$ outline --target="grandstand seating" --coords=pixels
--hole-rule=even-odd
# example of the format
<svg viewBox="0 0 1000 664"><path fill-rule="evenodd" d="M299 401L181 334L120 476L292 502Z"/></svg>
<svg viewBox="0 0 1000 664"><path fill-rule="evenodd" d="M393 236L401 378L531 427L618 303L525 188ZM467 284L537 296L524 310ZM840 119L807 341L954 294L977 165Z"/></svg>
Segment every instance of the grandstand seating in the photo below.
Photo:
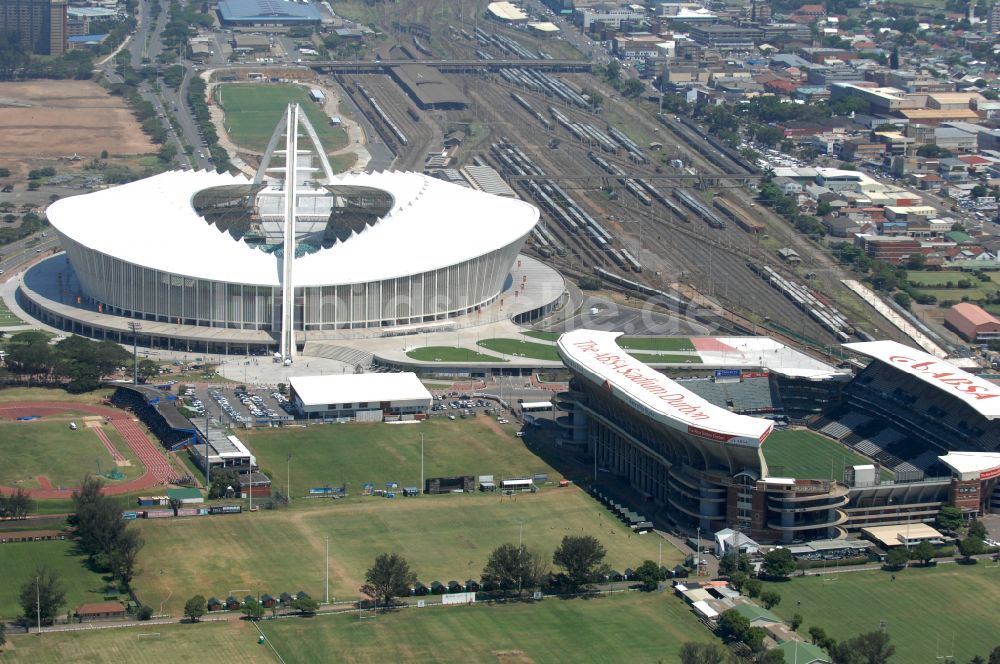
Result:
<svg viewBox="0 0 1000 664"><path fill-rule="evenodd" d="M166 419L141 393L129 388L118 387L112 396L111 401L115 405L133 412L150 430L165 447L169 449L184 440L192 437L191 431L179 430L168 423Z"/></svg>
<svg viewBox="0 0 1000 664"><path fill-rule="evenodd" d="M781 408L780 400L768 377L757 377L753 378L745 378L738 382L717 382L711 379L691 379L678 381L681 385L715 405L743 414L780 412Z"/></svg>

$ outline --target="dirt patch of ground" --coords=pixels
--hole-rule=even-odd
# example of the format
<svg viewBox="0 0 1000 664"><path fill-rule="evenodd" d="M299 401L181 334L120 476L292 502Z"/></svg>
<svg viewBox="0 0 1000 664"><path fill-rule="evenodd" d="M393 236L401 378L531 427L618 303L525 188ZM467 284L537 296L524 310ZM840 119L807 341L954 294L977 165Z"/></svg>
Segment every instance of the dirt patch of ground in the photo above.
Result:
<svg viewBox="0 0 1000 664"><path fill-rule="evenodd" d="M120 156L155 153L156 148L146 137L122 98L113 96L93 81L47 81L0 82L0 143L3 147L3 165L12 169L27 162L66 157L78 154L86 160L98 157L103 149Z"/></svg>

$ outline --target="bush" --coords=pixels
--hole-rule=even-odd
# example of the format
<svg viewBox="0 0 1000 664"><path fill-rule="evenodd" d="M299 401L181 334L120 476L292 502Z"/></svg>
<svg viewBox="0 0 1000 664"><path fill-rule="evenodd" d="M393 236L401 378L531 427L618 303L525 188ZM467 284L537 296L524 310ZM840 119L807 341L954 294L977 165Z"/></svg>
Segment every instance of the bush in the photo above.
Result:
<svg viewBox="0 0 1000 664"><path fill-rule="evenodd" d="M139 607L137 614L138 620L142 621L146 621L152 618L153 611L151 606L144 605Z"/></svg>

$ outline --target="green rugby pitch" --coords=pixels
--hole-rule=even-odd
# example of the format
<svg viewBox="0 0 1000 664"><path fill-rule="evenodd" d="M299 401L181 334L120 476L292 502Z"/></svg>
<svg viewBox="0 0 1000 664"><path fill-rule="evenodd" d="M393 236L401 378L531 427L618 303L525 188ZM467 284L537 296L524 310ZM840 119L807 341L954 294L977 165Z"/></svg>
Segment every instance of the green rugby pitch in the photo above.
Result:
<svg viewBox="0 0 1000 664"><path fill-rule="evenodd" d="M802 429L774 430L763 444L763 453L771 475L807 479L826 479L843 480L843 470L845 466L871 463L871 461L842 445L810 430ZM883 471L883 478L891 479L892 475L887 471Z"/></svg>
<svg viewBox="0 0 1000 664"><path fill-rule="evenodd" d="M528 449L522 439L515 437L513 426L504 428L483 416L463 420L438 417L416 424L353 423L348 425L317 425L294 429L267 429L250 433L245 439L257 457L259 465L272 473L275 487L287 491L287 455L293 455L290 465L293 498L307 495L310 487L338 486L347 482L350 495L360 495L364 483L373 482L377 488L383 488L386 482L397 482L401 486L419 486L421 475L421 436L424 444L424 477L464 475L530 476L537 472L548 472L552 480L559 479L553 470Z"/></svg>
<svg viewBox="0 0 1000 664"><path fill-rule="evenodd" d="M988 657L992 649L1000 644L1000 616L990 608L1000 603L1000 570L995 564L983 561L973 566L946 564L931 568L914 568L895 573L895 582L889 573L878 571L834 574L829 577L795 577L783 583L765 583L765 589L777 591L782 597L780 604L773 610L786 619L797 612L805 619L798 631L804 636L812 625L822 627L828 635L838 640L848 639L860 633L878 630L882 620L897 652L892 661L901 663L941 661L946 655L953 655L953 662L967 662L976 655Z"/></svg>
<svg viewBox="0 0 1000 664"><path fill-rule="evenodd" d="M558 354L554 345L527 341L519 339L501 338L493 338L479 341L478 345L489 350L509 355L558 362L562 361Z"/></svg>
<svg viewBox="0 0 1000 664"><path fill-rule="evenodd" d="M611 662L677 662L679 645L686 641L711 642L715 637L698 623L682 603L666 594L619 593L613 596L486 606L414 609L379 615L376 619L361 620L353 613L261 621L258 625L286 664L330 661L333 652L338 662L353 663L384 661L540 662L545 661ZM51 633L43 636L7 634L10 644L0 661L16 664L62 664L69 661L84 661L96 664L149 663L203 660L208 652L215 659L256 664L278 661L268 645L258 645L258 629L243 620L187 625L142 625L130 628ZM580 628L591 624L600 628Z"/></svg>
<svg viewBox="0 0 1000 664"><path fill-rule="evenodd" d="M686 641L708 642L716 638L696 620L684 604L669 594L628 593L585 599L546 599L539 603L519 603L405 610L362 621L352 614L318 617L312 620L285 620L262 623L263 630L285 662L321 662L333 651L341 662L403 661L502 662L677 662L680 645Z"/></svg>
<svg viewBox="0 0 1000 664"><path fill-rule="evenodd" d="M59 574L66 593L66 604L60 614L65 616L65 611L86 602L102 601L104 585L101 574L91 571L86 564L86 558L74 553L75 543L69 540L10 543L0 544L0 567L3 571L3 581L0 585L0 618L14 618L22 614L18 598L22 585L33 578L37 566L44 565ZM30 522L24 528L31 528ZM0 661L6 661L1 655Z"/></svg>
<svg viewBox="0 0 1000 664"><path fill-rule="evenodd" d="M246 149L260 152L264 149L287 104L296 102L300 104L316 131L323 146L327 152L334 152L347 144L346 132L341 128L331 126L329 117L314 103L308 98L307 89L299 85L285 84L256 84L241 83L219 85L220 104L225 114L226 130L233 142Z"/></svg>
<svg viewBox="0 0 1000 664"><path fill-rule="evenodd" d="M195 594L222 596L235 589L274 594L304 590L316 598L324 598L325 538L330 537L330 594L335 599L356 599L366 570L379 552L396 551L406 556L420 581L429 586L432 581L478 579L491 550L502 543L517 542L520 533L525 544L549 558L565 534L590 534L600 539L608 551L607 561L614 569L634 568L645 559L657 560L659 550L657 537L635 535L578 487L544 489L540 493L519 495L514 501L495 495L472 494L389 499L372 497L272 512L245 513L240 515L136 522L146 543L141 555L135 587L141 599L155 608L180 616L185 599ZM674 566L684 558L681 552L664 542L663 565Z"/></svg>

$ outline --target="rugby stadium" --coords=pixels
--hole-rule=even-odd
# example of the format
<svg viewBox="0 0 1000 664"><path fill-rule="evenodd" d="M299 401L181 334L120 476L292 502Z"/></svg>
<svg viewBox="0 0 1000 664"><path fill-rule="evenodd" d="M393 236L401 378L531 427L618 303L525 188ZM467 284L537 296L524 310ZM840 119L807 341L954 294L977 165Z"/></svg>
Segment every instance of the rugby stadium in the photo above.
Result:
<svg viewBox="0 0 1000 664"><path fill-rule="evenodd" d="M783 408L785 394L796 404L801 383L778 375L743 377L717 371L715 381L672 380L627 354L616 342L618 333L582 329L566 333L557 342L558 351L571 374L570 389L557 397L561 443L593 459L594 472L614 475L661 508L658 513L683 529L698 527L709 533L731 527L760 542L792 542L839 537L863 528L932 521L943 506L958 506L969 518L1000 508L998 429L1000 386L927 354L888 340L845 345L869 363L853 378L843 374L817 379L832 395L822 415ZM828 470L800 463L821 448L831 450ZM755 395L720 384L724 381L749 384L756 380ZM808 426L811 430L782 431L789 424ZM776 438L793 433L798 437L779 443Z"/></svg>

